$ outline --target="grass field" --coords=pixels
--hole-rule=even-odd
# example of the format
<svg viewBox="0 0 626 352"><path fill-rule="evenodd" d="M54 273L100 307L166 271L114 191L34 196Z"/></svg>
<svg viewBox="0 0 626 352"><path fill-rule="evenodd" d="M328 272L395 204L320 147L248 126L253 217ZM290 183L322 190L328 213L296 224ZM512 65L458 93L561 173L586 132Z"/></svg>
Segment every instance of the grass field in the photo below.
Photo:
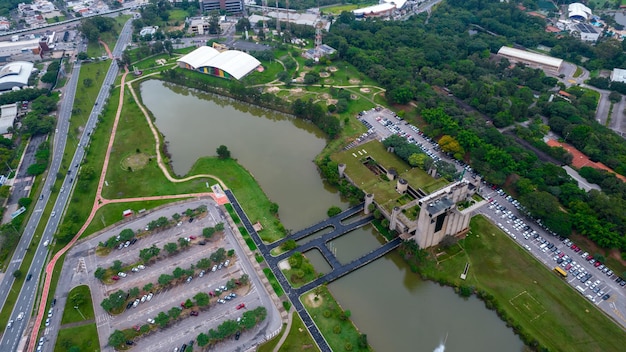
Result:
<svg viewBox="0 0 626 352"><path fill-rule="evenodd" d="M96 324L92 323L76 327L61 329L59 332L54 351L69 351L74 346L78 347L78 351L100 352L100 350Z"/></svg>
<svg viewBox="0 0 626 352"><path fill-rule="evenodd" d="M94 313L93 304L89 287L85 285L73 287L68 294L68 300L64 310L61 322L62 325L81 321L94 319Z"/></svg>
<svg viewBox="0 0 626 352"><path fill-rule="evenodd" d="M114 153L111 153L106 178L108 185L103 188L103 197L110 199L157 195L180 194L210 191L206 186L207 181L210 185L217 183L213 178L200 178L181 183L172 183L167 180L157 163L154 137L143 114L130 93L126 91L124 99L124 104L113 147Z"/></svg>
<svg viewBox="0 0 626 352"><path fill-rule="evenodd" d="M264 273L271 285L278 297L280 297L284 295L284 291L271 270L272 269L266 268L264 268L263 271Z"/></svg>
<svg viewBox="0 0 626 352"><path fill-rule="evenodd" d="M289 331L283 331L283 333L278 335L271 340L258 347L257 352L272 352L283 334L287 334L289 334L278 351L283 352L298 352L305 351L312 352L319 351L313 340L301 319L296 312L292 312L292 324Z"/></svg>
<svg viewBox="0 0 626 352"><path fill-rule="evenodd" d="M587 300L579 294L555 274L541 264L492 224L482 217L475 217L471 223L471 231L467 238L459 242L459 246L463 249L459 255L451 256L438 263L431 261L423 267L424 273L431 278L450 282L455 285L471 286L492 295L500 308L513 326L524 331L550 350L557 351L622 351L625 333ZM466 282L459 279L459 275L467 262L471 264Z"/></svg>
<svg viewBox="0 0 626 352"><path fill-rule="evenodd" d="M284 237L284 229L277 219L273 216L269 210L271 203L266 195L247 170L233 159L201 158L194 165L188 175L206 173L210 173L221 179L233 192L252 223L260 221L264 229L259 234L263 240L270 243Z"/></svg>
<svg viewBox="0 0 626 352"><path fill-rule="evenodd" d="M343 310L334 299L328 289L324 286L320 286L318 289L318 300L313 299L315 291L306 294L301 297L302 302L333 351L370 351L370 348L358 348L358 340L360 333L349 319L341 319L340 317ZM350 343L350 348L347 347Z"/></svg>
<svg viewBox="0 0 626 352"><path fill-rule="evenodd" d="M184 21L187 16L188 18L189 14L187 11L180 9L173 9L169 11L169 21L173 22L178 21Z"/></svg>

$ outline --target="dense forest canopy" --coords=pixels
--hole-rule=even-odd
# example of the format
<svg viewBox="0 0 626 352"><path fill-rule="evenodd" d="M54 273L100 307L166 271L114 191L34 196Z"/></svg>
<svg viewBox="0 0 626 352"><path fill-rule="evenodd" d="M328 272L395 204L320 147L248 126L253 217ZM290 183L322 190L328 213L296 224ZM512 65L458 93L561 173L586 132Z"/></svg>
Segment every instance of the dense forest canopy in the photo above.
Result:
<svg viewBox="0 0 626 352"><path fill-rule="evenodd" d="M490 183L508 186L532 214L560 235L569 236L573 230L585 235L604 248L618 248L626 252L626 240L623 235L626 231L626 185L609 174L593 170L585 170L581 173L602 185L604 192L583 192L561 167L560 163L571 162L571 157L563 149L547 147L542 138L549 127L596 160L602 161L620 173L626 174L626 144L623 139L595 121L597 93L584 88L572 87L567 89L572 101L547 99L555 92L566 88L557 78L547 76L541 71L520 65L512 66L508 60L494 56L500 47L516 45L531 48L543 45L554 48L552 54L580 64L583 57L589 58L585 65L593 67L611 67L617 63L626 63L626 57L614 39L604 39L594 47L568 35L560 38L544 31L546 20L528 15L517 7L518 3L480 0L448 0L441 3L427 20L427 14L416 15L405 21L355 20L349 12L339 15L324 41L338 50L338 57L351 63L386 89L386 98L393 104L417 103L417 117L405 116L419 125L427 122L424 132L437 140L444 136L458 142L465 154L455 153L456 157L468 162ZM501 133L496 127L515 126L509 133ZM536 8L531 0L523 2L530 8ZM455 95L441 94L443 88Z"/></svg>

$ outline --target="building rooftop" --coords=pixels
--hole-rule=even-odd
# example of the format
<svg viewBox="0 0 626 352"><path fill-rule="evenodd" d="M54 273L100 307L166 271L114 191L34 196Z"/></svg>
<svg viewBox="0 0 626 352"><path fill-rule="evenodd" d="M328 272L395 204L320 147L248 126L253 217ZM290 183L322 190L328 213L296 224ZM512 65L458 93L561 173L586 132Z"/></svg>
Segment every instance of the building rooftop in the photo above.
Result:
<svg viewBox="0 0 626 352"><path fill-rule="evenodd" d="M13 126L14 121L17 115L17 103L10 104L4 105L0 107L0 134L4 134L8 133L8 128Z"/></svg>
<svg viewBox="0 0 626 352"><path fill-rule="evenodd" d="M241 51L235 50L231 50L220 52L212 47L202 46L177 60L178 62L182 62L196 69L203 67L214 67L223 70L233 77L238 80L256 68L261 64L257 59L250 55Z"/></svg>
<svg viewBox="0 0 626 352"><path fill-rule="evenodd" d="M540 54L514 48L503 46L498 50L498 55L508 56L520 59L538 63L545 65L556 67L560 67L564 60Z"/></svg>
<svg viewBox="0 0 626 352"><path fill-rule="evenodd" d="M594 26L591 25L586 23L580 23L575 25L576 29L582 33L591 33L596 34L598 33Z"/></svg>
<svg viewBox="0 0 626 352"><path fill-rule="evenodd" d="M453 206L454 202L450 199L448 197L444 197L437 200L424 205L429 213L432 215L434 215L438 214L444 210L449 208Z"/></svg>

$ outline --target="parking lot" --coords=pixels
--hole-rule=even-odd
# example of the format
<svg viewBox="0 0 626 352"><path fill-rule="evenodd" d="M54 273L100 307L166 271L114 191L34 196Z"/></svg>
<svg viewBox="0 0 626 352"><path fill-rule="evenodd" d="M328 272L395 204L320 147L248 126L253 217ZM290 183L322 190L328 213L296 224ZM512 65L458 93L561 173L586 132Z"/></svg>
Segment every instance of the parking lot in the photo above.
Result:
<svg viewBox="0 0 626 352"><path fill-rule="evenodd" d="M238 320L245 310L263 306L269 311L266 320L250 331L243 332L238 340L233 339L219 344L219 351L231 351L251 348L264 340L268 329L275 329L280 326L280 318L276 309L230 228L226 226L223 234L216 233L202 245L202 229L220 223L228 224L224 217L224 211L208 198L166 208L117 227L79 244L73 248L64 267L64 276L71 282L66 291L79 284L88 284L91 289L100 342L102 350L113 351L112 347L106 346L108 338L113 331L131 328L151 323L159 312L167 312L174 307L181 307L181 303L193 298L198 292L215 293L218 287L227 285L228 280L239 279L244 273L249 276L250 285L239 285L222 293L219 298L211 297L208 309L192 309L198 315L191 315L189 309L184 311L182 320L164 329L155 329L150 333L136 339L132 346L132 351L172 351L193 340L201 333L207 333L209 329L216 329L224 320ZM100 306L100 302L109 295L120 290L127 292L135 286L141 290L148 283L157 284L159 276L163 274L171 275L175 268L188 269L202 258L207 258L219 248L224 248L226 252L234 249L234 255L225 259L221 268L209 268L200 277L200 270L196 269L194 275L182 283L167 289L142 292L137 303L129 297L127 309L119 315L110 315ZM163 251L164 244L171 242L178 243L179 238L189 238L188 249L140 268L139 250L155 245ZM191 223L185 217L177 224L168 229L160 231L145 231L147 224L162 216L169 218L175 213L182 213L189 208L193 209L204 203L209 211L202 216L197 216ZM95 249L99 243L117 235L125 228L142 233L134 244L115 248L106 256L98 256ZM109 268L117 259L126 265L130 265L135 270L124 270L117 280L104 284L93 276L97 267ZM73 263L83 263L85 270L77 272Z"/></svg>
<svg viewBox="0 0 626 352"><path fill-rule="evenodd" d="M557 236L542 226L540 222L534 221L522 213L520 203L500 190L492 190L487 188L482 194L489 199L489 205L481 208L479 212L491 219L498 227L550 269L556 271L557 266L567 275L563 278L578 292L607 313L623 326L626 326L626 282L601 263L568 239Z"/></svg>
<svg viewBox="0 0 626 352"><path fill-rule="evenodd" d="M422 131L417 127L404 120L393 112L385 108L378 107L362 112L357 116L358 120L368 128L368 131L359 136L356 140L344 148L349 149L357 147L361 144L374 139L382 141L394 134L404 138L410 143L416 145L427 155L435 161L444 161L455 165L458 172L464 169L469 172L472 172L472 168L463 162L452 158L442 152L436 140L423 135Z"/></svg>

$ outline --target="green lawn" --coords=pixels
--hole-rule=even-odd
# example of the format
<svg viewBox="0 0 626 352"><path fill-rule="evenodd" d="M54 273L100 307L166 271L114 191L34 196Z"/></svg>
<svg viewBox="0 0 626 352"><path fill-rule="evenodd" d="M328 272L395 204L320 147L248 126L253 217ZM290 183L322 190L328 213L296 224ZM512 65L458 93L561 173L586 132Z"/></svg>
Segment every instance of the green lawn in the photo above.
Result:
<svg viewBox="0 0 626 352"><path fill-rule="evenodd" d="M162 170L158 167L157 162L154 137L143 114L130 93L126 91L124 99L124 105L120 119L113 147L114 153L111 153L106 177L108 185L103 188L103 197L110 199L157 195L166 195L204 192L211 191L206 186L207 181L210 185L217 183L213 178L200 178L181 183L170 183L163 174Z"/></svg>
<svg viewBox="0 0 626 352"><path fill-rule="evenodd" d="M177 55L171 56L166 53L161 53L163 54L153 55L133 63L129 69L137 68L139 70L144 70L152 68L160 68L164 67L156 62L156 60L163 59L167 61L166 65L173 63L180 57Z"/></svg>
<svg viewBox="0 0 626 352"><path fill-rule="evenodd" d="M317 289L319 294L318 300L308 299L314 296L315 290L310 292L302 296L301 300L317 326L333 351L349 351L347 345L350 344L353 351L371 351L370 347L362 349L358 347L358 339L360 334L349 318L347 319L341 319L341 315L344 311L333 298L329 290L325 286L321 286Z"/></svg>
<svg viewBox="0 0 626 352"><path fill-rule="evenodd" d="M114 203L108 204L100 208L96 213L93 220L89 225L85 231L83 237L88 236L96 232L123 220L122 212L127 209L134 210L136 214L139 210L146 209L151 209L173 202L180 201L175 199L173 200L160 200L136 202L120 203Z"/></svg>
<svg viewBox="0 0 626 352"><path fill-rule="evenodd" d="M89 287L85 285L75 287L70 290L63 314L61 325L65 324L94 319L94 315L93 304Z"/></svg>
<svg viewBox="0 0 626 352"><path fill-rule="evenodd" d="M187 16L188 18L189 14L187 11L180 9L173 9L169 11L169 21L173 22L178 21L184 21Z"/></svg>
<svg viewBox="0 0 626 352"><path fill-rule="evenodd" d="M97 324L93 323L76 327L61 329L59 332L54 351L69 351L74 346L78 347L78 351L83 351L96 352L100 351L99 343L96 325Z"/></svg>
<svg viewBox="0 0 626 352"><path fill-rule="evenodd" d="M280 297L284 295L284 291L271 270L271 269L268 268L264 268L263 271L278 297Z"/></svg>
<svg viewBox="0 0 626 352"><path fill-rule="evenodd" d="M427 276L436 280L444 280L458 286L462 285L471 286L494 297L496 306L502 310L512 326L528 335L550 350L557 351L618 351L623 349L624 331L554 273L547 269L521 247L517 245L501 231L483 217L475 217L471 223L471 231L467 238L458 243L463 250L458 254L450 257L437 264L432 260L421 268ZM467 281L462 281L459 277L468 261L470 265Z"/></svg>
<svg viewBox="0 0 626 352"><path fill-rule="evenodd" d="M258 347L257 352L272 352L275 347L278 343L282 335L289 334L278 351L283 352L298 352L305 351L312 352L319 351L313 340L301 319L297 313L293 311L292 316L292 323L289 331L283 331L283 333L278 335L271 340Z"/></svg>

